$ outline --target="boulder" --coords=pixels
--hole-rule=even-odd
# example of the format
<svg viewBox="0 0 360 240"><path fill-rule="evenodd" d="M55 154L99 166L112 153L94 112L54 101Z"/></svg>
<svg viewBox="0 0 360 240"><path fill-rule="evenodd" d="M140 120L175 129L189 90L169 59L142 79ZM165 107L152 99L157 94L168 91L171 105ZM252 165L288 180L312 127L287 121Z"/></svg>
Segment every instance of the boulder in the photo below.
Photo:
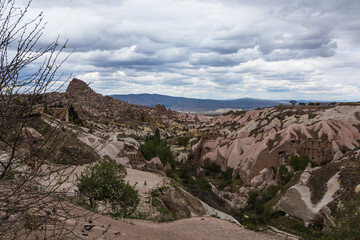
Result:
<svg viewBox="0 0 360 240"><path fill-rule="evenodd" d="M150 160L151 161L146 161L146 164L147 168L159 170L163 170L164 168L164 167L160 159L158 158L160 157L155 157Z"/></svg>
<svg viewBox="0 0 360 240"><path fill-rule="evenodd" d="M27 141L35 143L39 141L45 140L44 139L44 138L36 129L29 127L24 127L22 130L22 135Z"/></svg>
<svg viewBox="0 0 360 240"><path fill-rule="evenodd" d="M177 163L178 162L186 163L188 160L188 158L189 154L187 153L181 152L177 158L176 159Z"/></svg>
<svg viewBox="0 0 360 240"><path fill-rule="evenodd" d="M253 178L250 182L251 187L262 189L264 189L269 186L270 182L273 186L274 182L273 180L275 175L275 174L273 170L269 168L264 168L266 169L261 170L259 174Z"/></svg>

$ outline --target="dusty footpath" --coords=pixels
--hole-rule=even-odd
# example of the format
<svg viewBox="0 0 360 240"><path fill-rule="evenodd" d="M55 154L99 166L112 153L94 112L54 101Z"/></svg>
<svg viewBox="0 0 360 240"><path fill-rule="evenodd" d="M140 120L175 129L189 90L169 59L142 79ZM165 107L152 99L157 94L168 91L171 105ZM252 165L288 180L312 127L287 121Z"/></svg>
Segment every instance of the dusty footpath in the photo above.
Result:
<svg viewBox="0 0 360 240"><path fill-rule="evenodd" d="M286 239L271 233L261 233L245 229L233 223L211 217L195 217L176 221L168 223L158 223L149 221L132 219L116 220L106 216L101 216L92 222L96 226L89 231L80 231L83 230L81 224L74 229L75 234L84 239L122 239L167 240L187 240L191 239L198 240L204 239L209 240L225 240L229 239L254 240L265 240ZM103 234L104 228L101 226L107 226L111 225L107 232ZM82 233L88 234L88 236L81 236Z"/></svg>

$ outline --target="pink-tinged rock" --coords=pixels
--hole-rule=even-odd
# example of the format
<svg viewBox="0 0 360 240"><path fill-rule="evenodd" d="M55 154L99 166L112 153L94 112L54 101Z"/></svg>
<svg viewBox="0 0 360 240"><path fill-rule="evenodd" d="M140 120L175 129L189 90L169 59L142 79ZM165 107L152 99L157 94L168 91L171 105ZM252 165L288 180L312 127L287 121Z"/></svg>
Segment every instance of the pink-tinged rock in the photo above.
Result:
<svg viewBox="0 0 360 240"><path fill-rule="evenodd" d="M146 165L149 166L147 167L152 169L163 170L164 168L164 167L161 161L158 157L155 157L153 158L149 161L146 162Z"/></svg>

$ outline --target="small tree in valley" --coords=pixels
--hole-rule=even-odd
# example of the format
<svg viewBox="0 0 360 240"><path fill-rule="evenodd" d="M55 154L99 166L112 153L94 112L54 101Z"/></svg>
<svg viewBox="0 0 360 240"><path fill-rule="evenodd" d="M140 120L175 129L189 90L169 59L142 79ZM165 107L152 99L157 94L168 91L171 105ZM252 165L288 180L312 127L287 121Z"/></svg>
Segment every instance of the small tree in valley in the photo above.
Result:
<svg viewBox="0 0 360 240"><path fill-rule="evenodd" d="M124 216L128 216L134 213L139 202L139 198L138 193L130 184L125 182L126 170L123 166L117 164L109 161L100 161L93 165L87 167L77 179L77 185L80 196L87 200L91 208L94 208L100 201L106 204L110 204L113 211L115 212L119 212Z"/></svg>

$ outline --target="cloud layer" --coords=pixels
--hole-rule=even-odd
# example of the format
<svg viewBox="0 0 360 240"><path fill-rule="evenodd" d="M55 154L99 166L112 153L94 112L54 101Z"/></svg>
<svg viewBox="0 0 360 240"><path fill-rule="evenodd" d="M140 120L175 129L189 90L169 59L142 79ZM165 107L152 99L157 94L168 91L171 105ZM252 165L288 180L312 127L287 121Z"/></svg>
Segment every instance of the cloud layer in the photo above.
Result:
<svg viewBox="0 0 360 240"><path fill-rule="evenodd" d="M53 40L60 34L62 40L69 39L68 49L77 49L63 67L65 74L73 73L76 77L92 83L92 87L102 94L155 93L189 97L224 99L247 97L281 99L359 100L360 85L360 0L302 0L294 1L282 0L276 1L254 0L243 1L227 0L187 0L183 1L167 0L126 0L120 1L80 0L74 1L34 0L31 15L43 11L48 22L43 39L44 43Z"/></svg>

